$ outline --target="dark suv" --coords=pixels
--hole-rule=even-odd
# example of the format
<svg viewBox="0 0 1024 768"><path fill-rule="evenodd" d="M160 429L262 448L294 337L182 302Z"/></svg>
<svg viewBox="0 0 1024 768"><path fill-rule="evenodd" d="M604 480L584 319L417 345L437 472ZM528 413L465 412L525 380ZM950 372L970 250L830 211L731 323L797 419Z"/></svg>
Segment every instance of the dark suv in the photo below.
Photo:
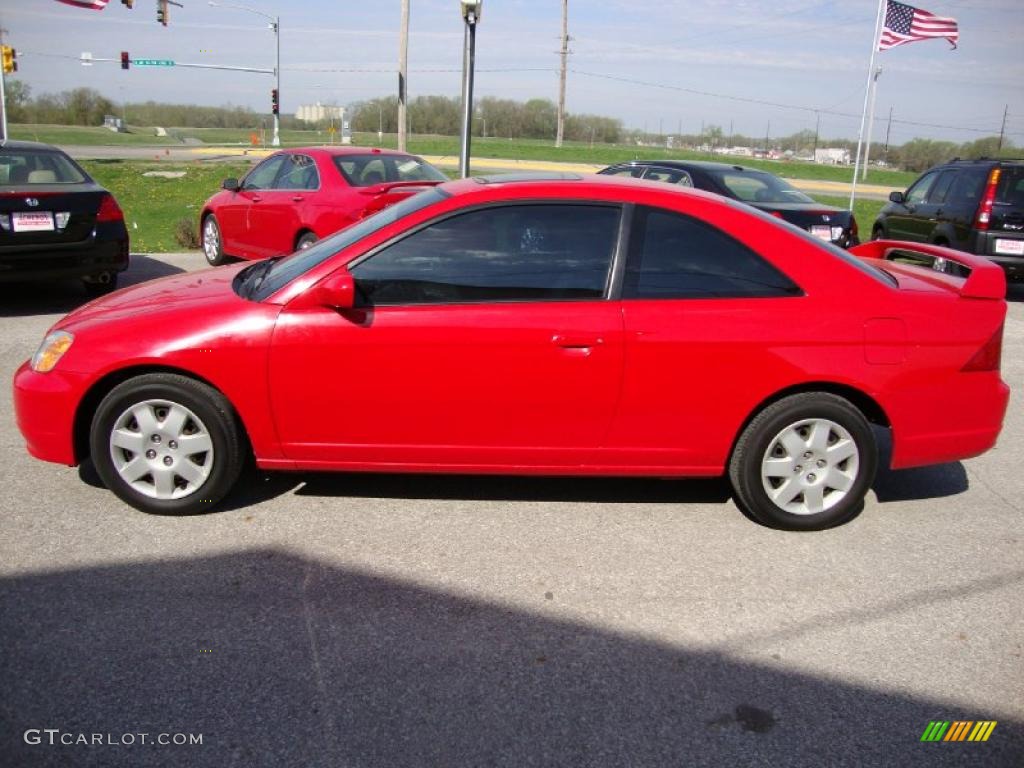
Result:
<svg viewBox="0 0 1024 768"><path fill-rule="evenodd" d="M978 160L955 160L928 170L905 192L894 192L873 226L872 237L933 243L985 256L1003 267L1009 278L1024 279L1024 163L1017 161L984 159Z"/></svg>

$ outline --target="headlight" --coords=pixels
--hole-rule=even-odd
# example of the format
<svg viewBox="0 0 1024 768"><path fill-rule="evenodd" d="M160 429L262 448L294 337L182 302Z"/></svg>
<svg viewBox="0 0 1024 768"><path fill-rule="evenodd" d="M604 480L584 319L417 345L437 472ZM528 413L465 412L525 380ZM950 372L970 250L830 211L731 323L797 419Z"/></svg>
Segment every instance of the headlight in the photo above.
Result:
<svg viewBox="0 0 1024 768"><path fill-rule="evenodd" d="M70 347L74 339L73 335L65 331L56 331L49 334L43 341L31 360L31 369L37 372L47 372L52 370L64 354Z"/></svg>

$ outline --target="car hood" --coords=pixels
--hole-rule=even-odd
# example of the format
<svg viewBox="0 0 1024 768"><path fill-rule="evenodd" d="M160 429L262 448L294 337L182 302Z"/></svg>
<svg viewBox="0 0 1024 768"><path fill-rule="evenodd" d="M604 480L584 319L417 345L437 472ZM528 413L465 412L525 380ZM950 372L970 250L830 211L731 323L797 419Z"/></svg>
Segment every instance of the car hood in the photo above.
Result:
<svg viewBox="0 0 1024 768"><path fill-rule="evenodd" d="M237 296L232 287L233 278L252 262L236 264L168 276L121 289L109 295L95 300L70 313L55 326L69 330L101 322L105 323L130 318L138 319L158 314L177 313L192 307L206 309L212 304L218 304L225 300L246 301Z"/></svg>

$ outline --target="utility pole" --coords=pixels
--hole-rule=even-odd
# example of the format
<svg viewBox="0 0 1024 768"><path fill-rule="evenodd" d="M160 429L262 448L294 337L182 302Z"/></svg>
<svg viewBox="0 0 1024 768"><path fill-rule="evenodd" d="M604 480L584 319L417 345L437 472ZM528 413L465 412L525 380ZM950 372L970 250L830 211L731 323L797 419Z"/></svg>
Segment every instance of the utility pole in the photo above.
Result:
<svg viewBox="0 0 1024 768"><path fill-rule="evenodd" d="M770 119L767 123L766 131L765 148L765 157L767 160L769 149L770 127Z"/></svg>
<svg viewBox="0 0 1024 768"><path fill-rule="evenodd" d="M567 65L569 36L568 31L568 0L563 0L562 19L562 40L560 54L561 63L560 70L559 96L557 120L557 130L555 146L560 148L563 144L564 132Z"/></svg>
<svg viewBox="0 0 1024 768"><path fill-rule="evenodd" d="M816 123L814 139L812 155L813 158L816 158L816 151L818 146L820 127L820 112L816 111Z"/></svg>
<svg viewBox="0 0 1024 768"><path fill-rule="evenodd" d="M399 65L397 147L399 151L406 151L407 127L406 109L407 105L407 82L408 48L409 13L410 5L409 0L402 0L401 9Z"/></svg>
<svg viewBox="0 0 1024 768"><path fill-rule="evenodd" d="M1008 113L1008 104L1004 106L1004 111L997 150L997 154L1001 152L1003 144L1005 133L1006 122Z"/></svg>

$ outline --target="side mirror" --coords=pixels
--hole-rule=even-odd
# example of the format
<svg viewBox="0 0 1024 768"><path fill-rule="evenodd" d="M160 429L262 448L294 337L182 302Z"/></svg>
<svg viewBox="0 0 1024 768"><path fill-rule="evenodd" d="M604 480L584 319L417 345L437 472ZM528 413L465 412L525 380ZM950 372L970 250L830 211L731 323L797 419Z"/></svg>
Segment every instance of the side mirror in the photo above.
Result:
<svg viewBox="0 0 1024 768"><path fill-rule="evenodd" d="M240 187L238 179L234 178L227 178L223 180L221 187L225 190L234 192L239 190Z"/></svg>
<svg viewBox="0 0 1024 768"><path fill-rule="evenodd" d="M901 204L905 202L905 198L903 193L899 191L894 191L890 193L889 198L890 201L896 203Z"/></svg>
<svg viewBox="0 0 1024 768"><path fill-rule="evenodd" d="M315 297L315 303L321 305L343 310L352 309L355 304L355 284L353 276L346 268L342 267L338 271L326 278L314 287Z"/></svg>

